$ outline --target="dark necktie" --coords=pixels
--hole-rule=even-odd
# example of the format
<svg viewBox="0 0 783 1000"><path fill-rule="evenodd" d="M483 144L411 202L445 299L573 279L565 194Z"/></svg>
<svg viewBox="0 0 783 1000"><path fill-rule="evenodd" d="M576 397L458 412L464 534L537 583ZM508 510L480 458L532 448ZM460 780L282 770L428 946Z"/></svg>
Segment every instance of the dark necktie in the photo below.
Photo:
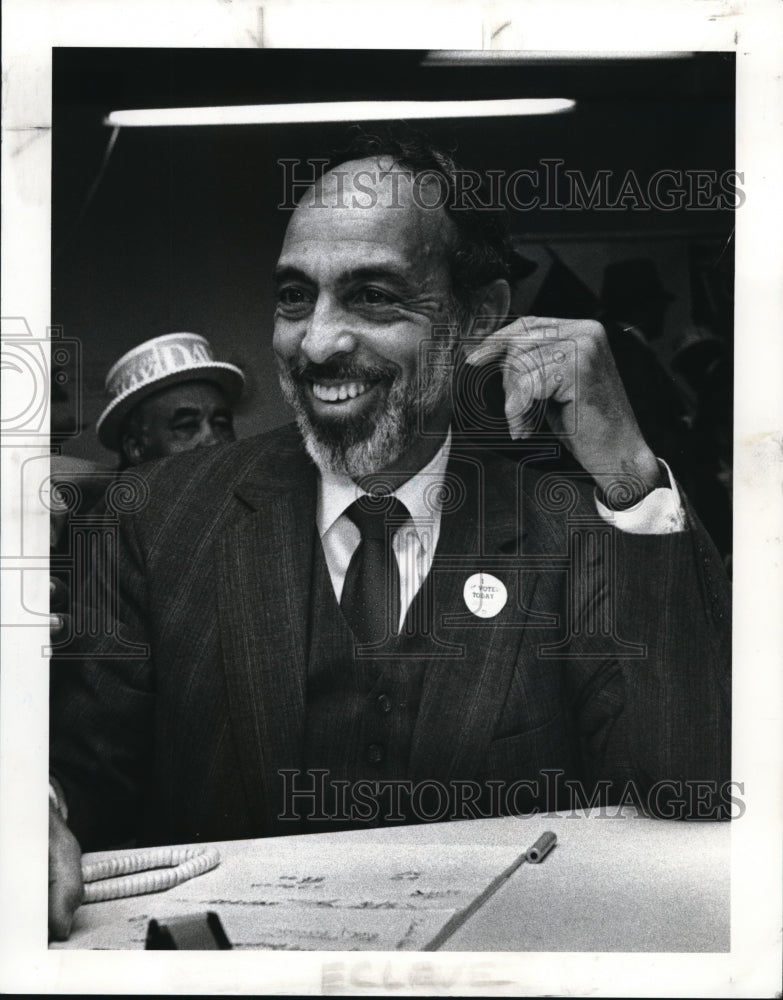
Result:
<svg viewBox="0 0 783 1000"><path fill-rule="evenodd" d="M400 613L400 581L398 564L392 548L392 536L410 516L403 502L392 496L375 497L365 496L354 502L344 513L360 530L361 540L351 559L345 578L341 599L341 609L357 639L363 643L376 643L397 632Z"/></svg>

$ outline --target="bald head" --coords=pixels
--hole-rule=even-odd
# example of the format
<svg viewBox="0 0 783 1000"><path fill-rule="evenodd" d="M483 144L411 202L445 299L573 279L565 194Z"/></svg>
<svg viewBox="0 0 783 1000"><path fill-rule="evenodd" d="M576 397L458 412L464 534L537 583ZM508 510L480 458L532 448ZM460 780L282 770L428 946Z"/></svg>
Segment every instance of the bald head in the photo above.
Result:
<svg viewBox="0 0 783 1000"><path fill-rule="evenodd" d="M333 249L361 246L366 253L365 265L394 260L396 266L401 266L427 277L424 284L431 288L433 279L438 282L441 305L454 298L450 270L450 254L457 240L456 228L443 209L437 182L434 178L415 174L397 163L390 157L369 157L343 163L323 176L301 199L287 230L280 262L282 266L291 247L316 249L328 254Z"/></svg>
<svg viewBox="0 0 783 1000"><path fill-rule="evenodd" d="M330 203L369 208L374 202L393 207L401 204L407 194L419 208L445 217L451 223L447 248L453 291L464 311L469 312L485 286L498 279L512 280L527 273L526 263L514 253L510 236L508 213L499 201L497 192L489 179L478 172L459 166L447 151L437 147L419 130L395 125L375 135L355 129L350 139L350 153L341 161L333 159L329 182L333 187ZM320 182L304 198L327 204ZM380 184L384 174L388 175L387 184Z"/></svg>
<svg viewBox="0 0 783 1000"><path fill-rule="evenodd" d="M304 194L299 204L323 207L400 208L410 203L425 211L446 215L444 208L450 202L447 180L435 170L415 170L390 155L379 155L348 160L330 169Z"/></svg>

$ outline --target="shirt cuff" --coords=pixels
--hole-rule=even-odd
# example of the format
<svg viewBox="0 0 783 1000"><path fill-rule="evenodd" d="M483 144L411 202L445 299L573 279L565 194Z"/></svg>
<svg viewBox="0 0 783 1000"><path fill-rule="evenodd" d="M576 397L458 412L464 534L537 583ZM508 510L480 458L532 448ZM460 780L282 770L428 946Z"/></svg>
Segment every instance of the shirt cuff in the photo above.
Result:
<svg viewBox="0 0 783 1000"><path fill-rule="evenodd" d="M598 512L604 520L613 524L618 530L632 534L666 534L686 531L686 517L677 486L668 465L663 460L657 459L664 468L669 480L669 487L656 488L634 506L625 510L614 511L603 505L595 492L595 501Z"/></svg>

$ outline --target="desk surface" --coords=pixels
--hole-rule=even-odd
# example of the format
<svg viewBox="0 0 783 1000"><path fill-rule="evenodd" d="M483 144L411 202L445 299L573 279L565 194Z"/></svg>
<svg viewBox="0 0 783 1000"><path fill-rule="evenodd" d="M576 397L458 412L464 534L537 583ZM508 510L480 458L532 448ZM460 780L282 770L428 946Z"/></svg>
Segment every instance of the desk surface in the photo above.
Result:
<svg viewBox="0 0 783 1000"><path fill-rule="evenodd" d="M216 911L235 949L372 951L423 950L452 916L469 905L546 830L555 831L559 843L540 865L524 863L442 944L442 950L475 951L721 952L730 950L730 824L665 821L596 813L587 818L566 813L220 843L221 863L216 869L166 892L83 906L76 914L71 939L52 948L93 949L143 948L148 920Z"/></svg>

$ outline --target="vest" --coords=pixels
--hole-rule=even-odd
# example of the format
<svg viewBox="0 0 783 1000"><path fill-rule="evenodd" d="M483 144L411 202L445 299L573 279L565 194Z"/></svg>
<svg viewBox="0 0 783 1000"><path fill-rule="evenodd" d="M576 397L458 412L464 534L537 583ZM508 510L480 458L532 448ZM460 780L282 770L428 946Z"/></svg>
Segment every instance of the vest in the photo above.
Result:
<svg viewBox="0 0 783 1000"><path fill-rule="evenodd" d="M408 779L412 738L417 718L426 663L426 644L416 623L423 621L428 581L424 581L409 610L401 634L388 637L378 655L357 653L357 642L337 602L320 541L316 533L313 556L306 700L305 772L312 784L316 806L304 819L308 833L412 821L406 797L393 791L392 784Z"/></svg>

